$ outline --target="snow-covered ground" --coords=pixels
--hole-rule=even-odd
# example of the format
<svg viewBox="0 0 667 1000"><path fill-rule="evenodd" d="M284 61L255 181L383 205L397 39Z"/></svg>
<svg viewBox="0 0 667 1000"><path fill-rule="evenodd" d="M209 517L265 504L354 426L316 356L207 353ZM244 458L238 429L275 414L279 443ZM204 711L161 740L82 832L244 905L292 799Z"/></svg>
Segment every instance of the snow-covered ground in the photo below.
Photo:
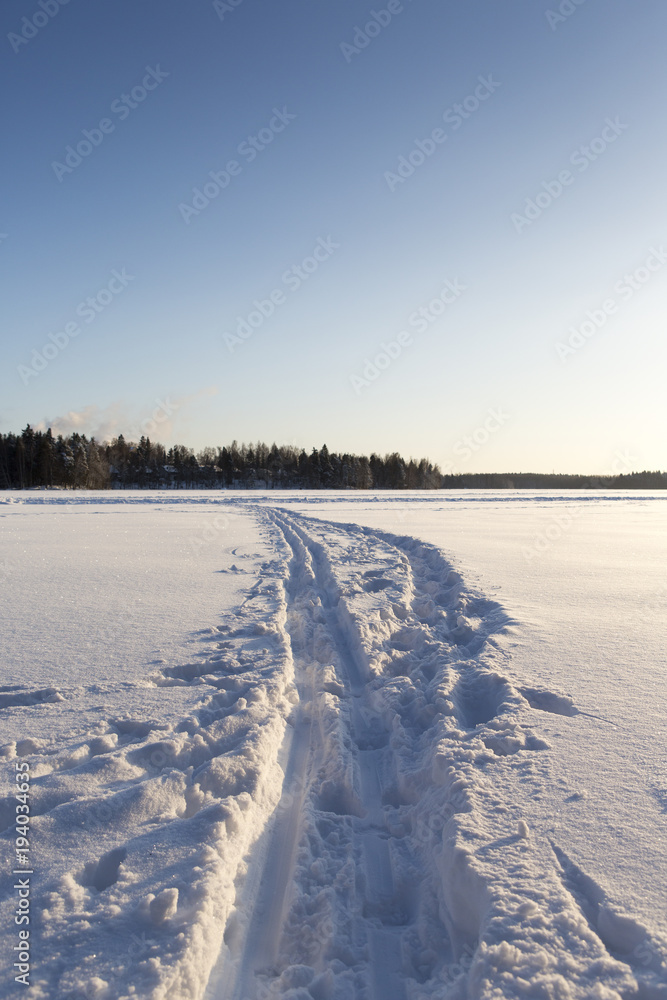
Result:
<svg viewBox="0 0 667 1000"><path fill-rule="evenodd" d="M5 637L0 705L4 877L0 898L3 981L29 998L144 998L246 1000L275 996L303 1000L529 997L559 1000L667 997L665 651L667 635L667 498L660 494L536 493L34 493L0 493L0 579ZM29 764L29 851L17 860L15 772ZM18 932L29 927L30 987L12 981L28 945ZM23 884L29 885L30 924L15 924L14 917Z"/></svg>

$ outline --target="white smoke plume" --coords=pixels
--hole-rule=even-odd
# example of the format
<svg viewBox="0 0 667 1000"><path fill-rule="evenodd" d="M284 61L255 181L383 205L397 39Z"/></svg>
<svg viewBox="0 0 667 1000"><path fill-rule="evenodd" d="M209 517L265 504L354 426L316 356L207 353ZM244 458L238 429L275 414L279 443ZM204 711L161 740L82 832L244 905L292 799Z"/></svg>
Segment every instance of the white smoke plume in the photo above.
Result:
<svg viewBox="0 0 667 1000"><path fill-rule="evenodd" d="M79 411L70 411L63 415L50 419L46 418L35 425L35 430L44 431L50 427L54 436L67 436L76 432L94 438L99 442L106 442L122 434L127 440L138 441L142 435L163 443L173 443L175 428L186 415L187 407L194 402L217 394L218 386L209 386L193 394L176 397L166 395L153 401L143 414L132 412L124 403L116 402L104 408L92 404Z"/></svg>

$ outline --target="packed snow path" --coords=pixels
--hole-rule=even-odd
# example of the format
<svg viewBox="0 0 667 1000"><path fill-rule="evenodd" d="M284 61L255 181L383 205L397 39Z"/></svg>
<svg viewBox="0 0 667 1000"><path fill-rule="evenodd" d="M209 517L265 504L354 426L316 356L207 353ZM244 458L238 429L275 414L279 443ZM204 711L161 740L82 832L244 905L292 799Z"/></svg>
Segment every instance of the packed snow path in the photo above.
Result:
<svg viewBox="0 0 667 1000"><path fill-rule="evenodd" d="M532 798L567 795L544 736L545 719L575 726L583 714L568 693L517 678L509 659L511 642L525 631L495 601L468 589L437 548L412 538L304 517L270 497L262 506L244 496L221 502L216 494L201 515L178 496L182 516L160 505L145 523L121 497L127 516L119 520L109 499L89 514L64 510L57 523L65 538L61 585L79 586L68 559L87 565L73 538L94 539L95 571L82 579L103 585L93 607L107 645L94 645L90 671L36 674L40 682L6 685L0 692L0 716L13 738L0 749L7 771L19 757L31 763L31 849L37 864L31 885L33 969L27 1000L243 1000L501 1000L654 1000L667 997L665 945L604 894L556 826L531 832L525 811ZM126 577L132 562L115 564L115 548L135 554L139 533L151 547L133 587L154 574L137 622L158 632L187 598L188 659L132 659L125 606L110 604L109 565ZM0 836L9 871L13 854L15 802L10 793L0 804ZM40 504L36 514L18 534L16 552L40 545ZM15 899L7 885L0 896L1 925L11 929ZM105 666L104 653L121 646L121 668ZM73 641L60 612L58 642ZM192 588L205 609L193 623ZM42 649L56 642L42 624ZM3 950L8 982L13 953Z"/></svg>
<svg viewBox="0 0 667 1000"><path fill-rule="evenodd" d="M659 961L640 925L605 906L604 894L554 846L550 865L534 850L527 825L502 795L502 768L509 763L531 773L531 757L548 747L523 721L542 711L571 716L578 711L567 696L533 688L517 691L502 673L503 655L492 638L510 624L500 606L468 592L437 550L412 539L392 536L351 525L338 526L274 510L268 515L289 551L285 628L300 702L290 721L290 740L282 800L240 891L238 912L208 995L226 1000L256 1000L267 997L403 1000L431 997L619 997L667 995L658 979Z"/></svg>

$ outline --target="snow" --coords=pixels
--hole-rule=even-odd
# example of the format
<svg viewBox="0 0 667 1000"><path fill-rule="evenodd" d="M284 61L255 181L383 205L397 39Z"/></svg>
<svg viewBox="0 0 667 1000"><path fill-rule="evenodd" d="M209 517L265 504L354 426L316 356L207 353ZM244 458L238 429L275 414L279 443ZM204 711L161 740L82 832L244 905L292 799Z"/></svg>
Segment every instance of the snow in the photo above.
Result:
<svg viewBox="0 0 667 1000"><path fill-rule="evenodd" d="M579 493L50 493L0 493L1 576L6 644L0 703L4 794L0 811L5 872L15 867L15 763L30 764L30 985L26 997L248 1000L252 998L409 1000L518 997L564 1000L667 997L667 915L665 911L665 710L667 499L659 494ZM6 880L0 900L4 981L13 979L16 892Z"/></svg>
<svg viewBox="0 0 667 1000"><path fill-rule="evenodd" d="M664 724L667 713L667 573L667 499L658 494L632 495L567 494L552 496L504 494L470 495L462 501L423 500L399 505L398 529L421 537L443 549L464 577L501 601L523 628L507 648L512 658L507 668L535 709L543 712L539 729L551 745L553 783L541 787L540 823L552 839L562 836L586 871L600 881L618 906L627 906L667 936L667 908L664 901L665 847L664 807L667 782ZM397 515L386 502L381 512L355 509L355 517L370 525L397 530ZM529 686L549 689L547 695L526 690ZM536 797L531 805L537 820Z"/></svg>

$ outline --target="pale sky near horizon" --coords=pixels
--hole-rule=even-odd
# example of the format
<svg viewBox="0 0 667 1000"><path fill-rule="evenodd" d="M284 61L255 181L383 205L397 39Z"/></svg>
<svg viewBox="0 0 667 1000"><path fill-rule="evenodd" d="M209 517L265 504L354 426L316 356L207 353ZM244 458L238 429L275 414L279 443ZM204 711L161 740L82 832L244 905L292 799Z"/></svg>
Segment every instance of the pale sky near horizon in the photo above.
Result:
<svg viewBox="0 0 667 1000"><path fill-rule="evenodd" d="M0 432L20 431L27 423L102 437L125 433L198 448L258 440L366 454L397 451L459 471L623 472L667 467L664 376L667 305L667 155L664 114L667 9L661 0L475 0L454 4L442 0L192 1L6 0L0 12L0 77L5 98L3 201L0 211L0 273L3 279Z"/></svg>

